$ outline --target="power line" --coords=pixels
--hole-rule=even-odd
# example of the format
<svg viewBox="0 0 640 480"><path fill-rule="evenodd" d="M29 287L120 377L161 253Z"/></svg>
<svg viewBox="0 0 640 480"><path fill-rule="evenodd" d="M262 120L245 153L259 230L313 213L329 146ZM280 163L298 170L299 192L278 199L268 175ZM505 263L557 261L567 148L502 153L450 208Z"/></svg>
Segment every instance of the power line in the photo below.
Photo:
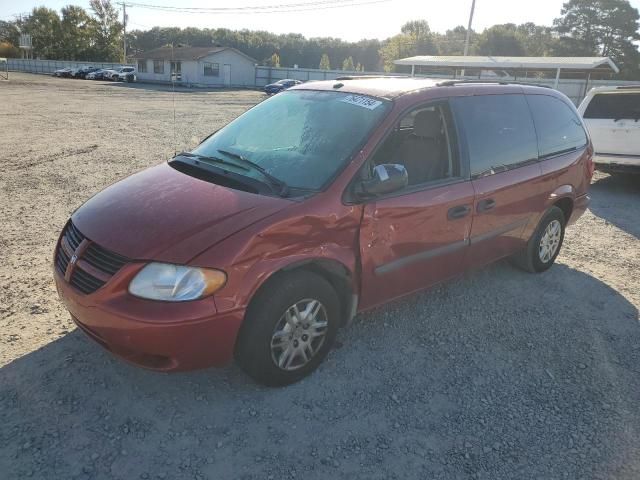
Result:
<svg viewBox="0 0 640 480"><path fill-rule="evenodd" d="M127 2L128 6L139 8L176 13L209 14L257 14L299 12L322 10L375 4L388 2L391 0L314 0L307 2L302 2L261 6L218 7L184 7L152 4L132 2Z"/></svg>
<svg viewBox="0 0 640 480"><path fill-rule="evenodd" d="M293 8L311 6L320 5L337 4L344 3L345 0L314 0L306 2L299 2L286 4L264 5L229 7L177 7L166 5L159 5L134 2L130 4L143 7L156 8L201 11L221 12L224 11L251 10L257 10L277 8Z"/></svg>

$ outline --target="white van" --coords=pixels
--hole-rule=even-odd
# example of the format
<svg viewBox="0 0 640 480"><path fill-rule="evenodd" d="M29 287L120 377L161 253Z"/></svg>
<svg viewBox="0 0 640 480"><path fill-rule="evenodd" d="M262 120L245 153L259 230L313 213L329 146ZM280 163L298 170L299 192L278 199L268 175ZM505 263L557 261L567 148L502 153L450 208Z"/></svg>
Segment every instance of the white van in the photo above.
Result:
<svg viewBox="0 0 640 480"><path fill-rule="evenodd" d="M592 88L578 108L590 133L595 151L593 159L597 170L613 173L629 172L640 173L640 85L633 86L605 87Z"/></svg>

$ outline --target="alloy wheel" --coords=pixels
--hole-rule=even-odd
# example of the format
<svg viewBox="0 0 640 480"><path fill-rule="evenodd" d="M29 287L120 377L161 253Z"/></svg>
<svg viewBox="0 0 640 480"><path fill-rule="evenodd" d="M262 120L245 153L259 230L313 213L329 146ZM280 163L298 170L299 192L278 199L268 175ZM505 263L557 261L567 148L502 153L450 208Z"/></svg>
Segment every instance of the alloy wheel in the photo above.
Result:
<svg viewBox="0 0 640 480"><path fill-rule="evenodd" d="M562 231L562 226L558 220L552 220L547 226L541 238L539 246L539 257L542 263L548 263L554 256L558 249L560 243Z"/></svg>
<svg viewBox="0 0 640 480"><path fill-rule="evenodd" d="M290 306L281 317L275 327L271 340L271 356L275 365L282 370L291 371L301 368L308 364L318 352L324 343L328 327L327 313L323 304L314 299L304 299Z"/></svg>

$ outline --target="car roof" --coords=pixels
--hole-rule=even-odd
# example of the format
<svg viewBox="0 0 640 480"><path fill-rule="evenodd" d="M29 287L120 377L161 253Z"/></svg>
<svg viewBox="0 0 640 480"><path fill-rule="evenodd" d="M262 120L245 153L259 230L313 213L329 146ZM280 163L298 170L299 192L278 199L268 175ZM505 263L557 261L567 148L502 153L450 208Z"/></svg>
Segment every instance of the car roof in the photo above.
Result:
<svg viewBox="0 0 640 480"><path fill-rule="evenodd" d="M364 76L366 77L340 77L334 80L320 81L312 81L292 87L291 90L312 90L335 91L372 96L388 99L392 99L416 91L434 88L462 86L475 92L479 92L488 88L495 89L496 85L501 86L500 90L507 92L513 90L513 93L522 93L523 84L533 88L537 87L548 92L548 87L512 82L484 80L473 81L464 80L410 77L383 77Z"/></svg>
<svg viewBox="0 0 640 480"><path fill-rule="evenodd" d="M435 86L440 80L405 77L399 77L395 78L391 77L347 77L334 80L320 81L312 81L294 87L291 89L301 89L316 90L337 91L349 93L360 94L385 98L393 98L408 92Z"/></svg>

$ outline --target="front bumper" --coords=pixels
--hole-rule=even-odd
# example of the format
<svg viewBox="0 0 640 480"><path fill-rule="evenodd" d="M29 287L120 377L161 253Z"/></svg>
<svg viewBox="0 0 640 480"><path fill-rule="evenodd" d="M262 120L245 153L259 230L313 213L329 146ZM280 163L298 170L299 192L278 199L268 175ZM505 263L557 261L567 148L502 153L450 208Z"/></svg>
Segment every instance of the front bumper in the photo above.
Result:
<svg viewBox="0 0 640 480"><path fill-rule="evenodd" d="M76 325L95 341L118 357L143 368L161 371L178 371L225 365L232 359L236 337L244 316L243 309L218 314L213 297L188 302L161 302L137 298L128 294L127 287L130 280L142 266L130 264L124 267L101 288L92 293L85 295L76 290L54 269L55 282L60 298L70 313Z"/></svg>

